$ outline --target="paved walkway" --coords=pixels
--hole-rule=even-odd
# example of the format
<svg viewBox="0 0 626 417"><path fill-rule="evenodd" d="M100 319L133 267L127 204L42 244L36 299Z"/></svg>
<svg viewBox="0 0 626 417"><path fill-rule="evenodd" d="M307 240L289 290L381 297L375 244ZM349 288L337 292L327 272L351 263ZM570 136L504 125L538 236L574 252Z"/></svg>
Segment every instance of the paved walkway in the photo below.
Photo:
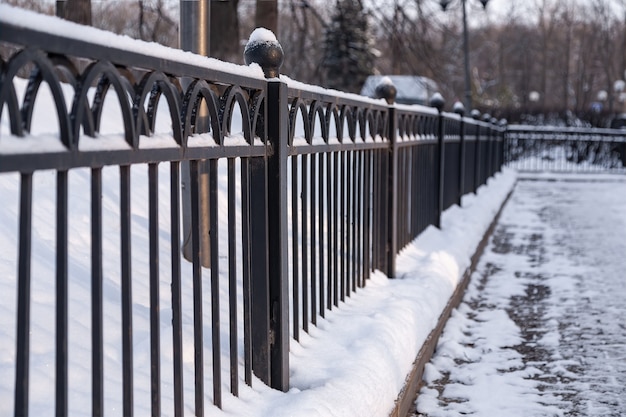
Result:
<svg viewBox="0 0 626 417"><path fill-rule="evenodd" d="M463 302L448 323L440 340L437 352L425 372L426 385L422 388L417 404L418 416L426 417L472 415L479 416L626 416L626 178L617 176L613 179L596 181L590 176L582 180L571 181L523 180L518 183L473 277Z"/></svg>

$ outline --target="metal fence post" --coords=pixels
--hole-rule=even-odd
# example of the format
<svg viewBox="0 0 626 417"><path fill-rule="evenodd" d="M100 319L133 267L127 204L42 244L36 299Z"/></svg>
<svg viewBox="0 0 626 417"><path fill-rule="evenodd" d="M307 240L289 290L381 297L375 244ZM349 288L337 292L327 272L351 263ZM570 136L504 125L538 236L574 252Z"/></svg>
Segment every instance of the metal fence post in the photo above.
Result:
<svg viewBox="0 0 626 417"><path fill-rule="evenodd" d="M459 135L460 139L459 148L459 190L457 198L457 203L460 208L461 206L461 200L464 193L465 183L465 157L466 153L465 144L465 125L464 118L465 108L461 102L458 101L454 104L453 111L460 116Z"/></svg>
<svg viewBox="0 0 626 417"><path fill-rule="evenodd" d="M208 0L180 0L180 48L184 50L207 56L209 52L209 44L210 6ZM209 172L208 161L199 161L200 177L200 193L199 198L200 210L199 227L201 228L200 237L200 260L203 267L210 267L209 209ZM181 167L181 190L183 209L183 243L182 248L185 259L192 262L192 246L191 241L192 231L191 212L190 169L188 161L183 161ZM201 106L197 117L196 128L196 133L208 131L208 114L205 107ZM191 81L189 78L182 78L182 88L187 88Z"/></svg>
<svg viewBox="0 0 626 417"><path fill-rule="evenodd" d="M504 163L504 157L505 153L504 149L506 129L507 122L506 119L502 119L498 122L499 126L499 140L497 150L497 171L501 173Z"/></svg>
<svg viewBox="0 0 626 417"><path fill-rule="evenodd" d="M438 145L437 150L438 156L436 178L437 182L436 195L435 194L437 211L436 223L434 224L437 228L441 228L441 217L443 210L444 202L443 204L444 190L445 150L444 138L445 134L444 129L444 117L442 113L445 101L442 95L436 92L430 99L430 105L438 110L438 121L437 125Z"/></svg>
<svg viewBox="0 0 626 417"><path fill-rule="evenodd" d="M475 195L480 184L480 136L481 126L479 122L481 114L478 110L475 109L471 111L471 115L476 122L475 152L474 153L474 187L473 191Z"/></svg>
<svg viewBox="0 0 626 417"><path fill-rule="evenodd" d="M289 304L288 292L287 201L288 119L288 104L287 85L279 80L279 69L283 61L283 51L278 41L249 42L245 49L245 64L255 63L259 64L268 80L267 85L264 118L266 138L266 146L272 150L266 158L264 177L267 192L265 201L266 241L264 246L252 251L265 251L265 262L264 275L253 271L252 286L253 369L256 374L273 388L285 391L289 388ZM264 362L255 364L255 357ZM263 290L257 293L259 285Z"/></svg>
<svg viewBox="0 0 626 417"><path fill-rule="evenodd" d="M388 112L388 126L387 135L390 143L388 157L387 184L387 191L388 195L387 204L387 235L386 250L387 254L386 271L386 275L390 278L396 277L396 257L398 245L398 197L397 193L398 189L398 153L399 151L397 143L397 116L395 107L393 106L397 93L397 89L390 80L386 80L376 87L376 97L385 99L389 105Z"/></svg>

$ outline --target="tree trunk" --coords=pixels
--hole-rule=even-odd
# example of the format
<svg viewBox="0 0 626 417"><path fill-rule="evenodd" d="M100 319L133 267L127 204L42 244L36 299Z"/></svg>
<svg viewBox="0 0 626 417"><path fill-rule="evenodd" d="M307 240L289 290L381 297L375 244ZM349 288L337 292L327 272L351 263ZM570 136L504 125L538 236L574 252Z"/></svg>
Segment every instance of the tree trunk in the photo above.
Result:
<svg viewBox="0 0 626 417"><path fill-rule="evenodd" d="M66 0L64 8L64 15L65 19L81 24L86 25L92 25L91 0Z"/></svg>
<svg viewBox="0 0 626 417"><path fill-rule="evenodd" d="M256 0L255 27L262 27L268 29L277 34L278 30L278 7L277 0Z"/></svg>
<svg viewBox="0 0 626 417"><path fill-rule="evenodd" d="M228 1L211 1L210 20L210 56L222 60L237 63L241 63L243 60L240 48L239 23L237 11L238 0L232 0Z"/></svg>

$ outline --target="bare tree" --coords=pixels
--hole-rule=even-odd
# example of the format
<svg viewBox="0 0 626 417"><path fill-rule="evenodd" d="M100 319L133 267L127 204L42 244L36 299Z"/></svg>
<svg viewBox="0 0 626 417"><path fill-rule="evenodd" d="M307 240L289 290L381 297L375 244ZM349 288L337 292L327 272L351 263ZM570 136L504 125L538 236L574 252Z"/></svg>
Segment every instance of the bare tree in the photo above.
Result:
<svg viewBox="0 0 626 417"><path fill-rule="evenodd" d="M92 21L91 0L66 0L64 8L64 18L77 23L85 25L91 25Z"/></svg>

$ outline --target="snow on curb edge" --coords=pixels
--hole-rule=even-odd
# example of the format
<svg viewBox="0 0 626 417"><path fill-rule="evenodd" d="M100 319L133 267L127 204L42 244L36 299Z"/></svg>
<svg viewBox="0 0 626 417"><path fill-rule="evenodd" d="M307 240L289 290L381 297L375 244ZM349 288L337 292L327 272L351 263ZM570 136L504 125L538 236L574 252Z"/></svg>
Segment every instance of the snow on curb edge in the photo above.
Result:
<svg viewBox="0 0 626 417"><path fill-rule="evenodd" d="M486 200L496 203L500 200L498 209L479 242L471 259L471 263L465 270L461 279L440 315L437 324L429 334L419 351L410 372L390 414L390 417L405 417L413 407L422 384L422 378L425 366L433 356L439 338L454 308L458 307L463 298L471 277L487 245L502 212L513 192L517 178L513 178L506 194L502 196L495 196Z"/></svg>

